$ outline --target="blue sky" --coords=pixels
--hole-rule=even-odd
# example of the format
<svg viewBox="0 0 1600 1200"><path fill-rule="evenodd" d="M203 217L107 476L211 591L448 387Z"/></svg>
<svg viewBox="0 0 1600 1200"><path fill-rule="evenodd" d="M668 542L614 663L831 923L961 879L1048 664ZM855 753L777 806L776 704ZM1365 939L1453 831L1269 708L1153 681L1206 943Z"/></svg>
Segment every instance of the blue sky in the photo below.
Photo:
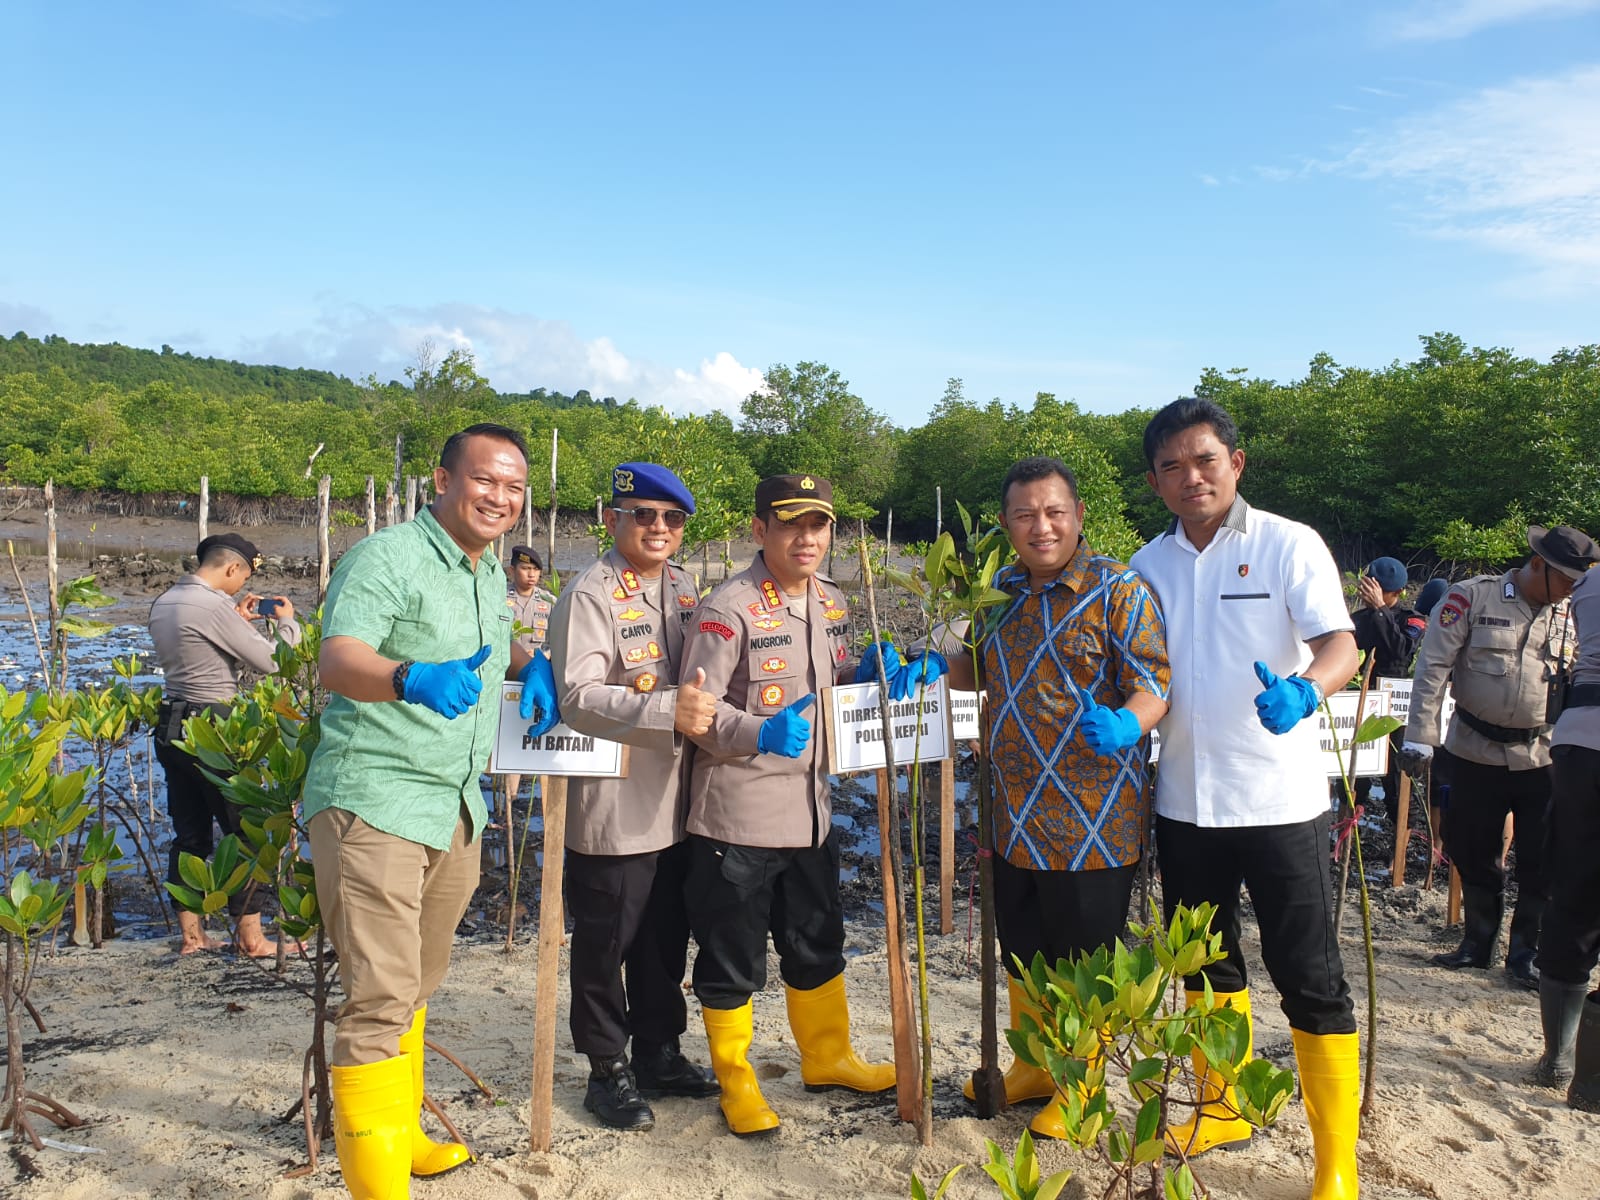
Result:
<svg viewBox="0 0 1600 1200"><path fill-rule="evenodd" d="M0 107L6 114L6 184L0 188L0 333L26 331L398 378L421 344L469 348L497 388L584 388L685 410L734 409L771 363L824 360L898 424L918 425L955 375L971 398L1026 403L1041 389L1106 412L1184 394L1207 366L1292 379L1318 351L1362 367L1417 357L1417 335L1440 329L1540 357L1600 336L1600 0L1309 0L1200 4L690 4L361 4L332 0L172 0L146 5L10 0L0 18Z"/></svg>

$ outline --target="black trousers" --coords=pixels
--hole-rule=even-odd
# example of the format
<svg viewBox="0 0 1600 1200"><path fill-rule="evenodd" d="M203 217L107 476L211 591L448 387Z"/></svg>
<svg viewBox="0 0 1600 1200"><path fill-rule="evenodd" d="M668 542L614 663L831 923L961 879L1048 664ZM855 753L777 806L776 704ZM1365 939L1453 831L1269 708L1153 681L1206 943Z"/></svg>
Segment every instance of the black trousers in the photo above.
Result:
<svg viewBox="0 0 1600 1200"><path fill-rule="evenodd" d="M1552 792L1544 863L1549 883L1549 903L1544 915L1537 956L1538 970L1559 983L1587 983L1600 955L1600 750L1561 744L1552 750ZM1517 833L1519 859L1523 850L1520 826Z"/></svg>
<svg viewBox="0 0 1600 1200"><path fill-rule="evenodd" d="M1038 870L1018 867L998 856L993 860L996 924L1004 965L1013 977L1020 977L1013 956L1029 969L1036 954L1043 954L1049 965L1110 943L1124 932L1131 893L1138 871L1137 865L1095 870Z"/></svg>
<svg viewBox="0 0 1600 1200"><path fill-rule="evenodd" d="M1216 992L1237 992L1249 986L1241 946L1240 887L1247 888L1255 910L1264 961L1291 1027L1313 1035L1356 1032L1353 1006L1332 924L1333 896L1329 865L1331 813L1310 821L1276 826L1206 828L1158 816L1157 837L1164 907L1169 920L1179 902L1191 907L1207 901L1218 907L1212 930L1222 934L1226 958L1205 970ZM1185 980L1190 989L1204 988L1202 976Z"/></svg>
<svg viewBox="0 0 1600 1200"><path fill-rule="evenodd" d="M182 852L209 859L214 849L213 824L220 828L224 836L241 833L240 812L201 771L198 759L177 748L168 738L169 729L165 726L157 731L155 753L166 774L168 809L174 832L174 839L169 852L168 882L187 886L179 872L179 857ZM241 890L229 898L228 911L233 921L244 915L260 914L265 908L271 892L269 887L247 882ZM181 739L181 724L177 732Z"/></svg>
<svg viewBox="0 0 1600 1200"><path fill-rule="evenodd" d="M623 1053L631 1036L638 1043L661 1045L679 1037L686 1029L687 1009L682 983L687 963L688 923L683 900L687 846L682 843L661 851L630 855L598 856L566 851L566 904L574 922L570 953L570 1027L575 1048L582 1054L609 1057Z"/></svg>
<svg viewBox="0 0 1600 1200"><path fill-rule="evenodd" d="M839 849L831 834L820 848L779 849L742 846L691 835L688 885L689 916L697 947L693 976L694 990L704 1007L723 1010L739 1008L766 985L767 941L769 934L780 958L780 973L787 986L804 992L821 986L842 973L845 967L843 909L839 891Z"/></svg>
<svg viewBox="0 0 1600 1200"><path fill-rule="evenodd" d="M1547 767L1516 771L1500 766L1482 764L1455 757L1451 765L1451 790L1444 831L1445 850L1465 885L1482 888L1498 895L1504 891L1504 876L1497 863L1501 853L1504 821L1508 812L1515 816L1515 875L1521 896L1542 900L1547 889L1544 855L1546 817L1551 793L1551 769Z"/></svg>

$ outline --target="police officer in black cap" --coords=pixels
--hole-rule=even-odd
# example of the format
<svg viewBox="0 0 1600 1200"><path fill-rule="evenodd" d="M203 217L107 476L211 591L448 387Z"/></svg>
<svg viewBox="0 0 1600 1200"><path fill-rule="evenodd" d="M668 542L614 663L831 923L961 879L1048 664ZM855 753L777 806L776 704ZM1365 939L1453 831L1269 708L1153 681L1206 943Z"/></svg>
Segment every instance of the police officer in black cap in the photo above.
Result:
<svg viewBox="0 0 1600 1200"><path fill-rule="evenodd" d="M1525 563L1499 576L1480 576L1452 586L1435 612L1418 656L1403 753L1410 769L1429 759L1439 740L1439 720L1446 682L1450 683L1457 706L1445 744L1452 755L1451 801L1445 829L1445 847L1463 883L1464 933L1458 950L1434 957L1434 963L1453 969L1490 966L1503 915L1504 875L1498 863L1505 815L1515 816L1517 897L1505 967L1512 983L1535 990L1539 985L1534 961L1546 898L1545 823L1551 792L1551 718L1548 708L1550 687L1577 649L1566 599L1600 554L1590 537L1570 527L1528 529L1531 555Z"/></svg>
<svg viewBox="0 0 1600 1200"><path fill-rule="evenodd" d="M255 546L239 534L227 533L205 538L197 548L198 565L154 601L149 618L150 635L165 679L155 741L156 754L167 776L168 806L175 834L170 851L168 881L183 884L178 867L181 852L207 858L213 850L213 821L226 835L239 832L239 812L201 771L197 759L177 747L186 717L208 710L226 712L239 691L238 676L243 667L263 675L275 671L275 640L252 627L252 621L265 620L268 630L288 645L297 645L302 635L287 595L263 597L244 589L261 561ZM268 889L251 887L229 899L229 914L238 922L240 951L257 958L275 954L277 945L263 936L260 920ZM178 910L183 954L217 947L203 929L199 914Z"/></svg>

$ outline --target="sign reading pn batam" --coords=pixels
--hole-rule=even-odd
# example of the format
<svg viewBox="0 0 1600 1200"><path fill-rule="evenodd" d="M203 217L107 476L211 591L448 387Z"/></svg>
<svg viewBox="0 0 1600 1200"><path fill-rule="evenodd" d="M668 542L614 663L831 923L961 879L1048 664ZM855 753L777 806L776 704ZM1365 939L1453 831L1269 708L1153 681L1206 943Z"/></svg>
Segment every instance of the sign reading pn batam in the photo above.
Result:
<svg viewBox="0 0 1600 1200"><path fill-rule="evenodd" d="M490 760L489 771L495 774L530 774L577 777L622 777L627 775L626 747L622 744L581 733L561 723L536 739L527 737L528 722L519 715L521 683L501 684L501 709L496 741Z"/></svg>
<svg viewBox="0 0 1600 1200"><path fill-rule="evenodd" d="M843 684L822 690L822 702L829 735L829 770L837 775L886 767L879 684ZM941 761L950 757L949 716L944 679L925 690L919 702L915 694L905 701L891 702L889 709L895 765L908 765L916 758L925 763Z"/></svg>

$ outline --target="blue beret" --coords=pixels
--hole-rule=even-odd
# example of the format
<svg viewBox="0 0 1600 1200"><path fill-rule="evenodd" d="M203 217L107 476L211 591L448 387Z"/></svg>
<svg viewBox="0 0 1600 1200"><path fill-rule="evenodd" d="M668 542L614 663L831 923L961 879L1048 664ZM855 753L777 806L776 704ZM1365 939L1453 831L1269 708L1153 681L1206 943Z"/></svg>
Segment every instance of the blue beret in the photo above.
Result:
<svg viewBox="0 0 1600 1200"><path fill-rule="evenodd" d="M1395 558L1386 556L1375 559L1370 565L1369 573L1384 591L1391 592L1404 590L1408 577L1406 566Z"/></svg>
<svg viewBox="0 0 1600 1200"><path fill-rule="evenodd" d="M614 502L629 499L667 502L679 506L692 515L696 511L693 497L680 478L671 470L661 465L644 462L627 462L614 467L612 478L612 497Z"/></svg>
<svg viewBox="0 0 1600 1200"><path fill-rule="evenodd" d="M1415 605L1417 611L1424 616L1429 615L1448 590L1449 584L1447 580L1442 578L1433 578L1423 585L1418 594Z"/></svg>

